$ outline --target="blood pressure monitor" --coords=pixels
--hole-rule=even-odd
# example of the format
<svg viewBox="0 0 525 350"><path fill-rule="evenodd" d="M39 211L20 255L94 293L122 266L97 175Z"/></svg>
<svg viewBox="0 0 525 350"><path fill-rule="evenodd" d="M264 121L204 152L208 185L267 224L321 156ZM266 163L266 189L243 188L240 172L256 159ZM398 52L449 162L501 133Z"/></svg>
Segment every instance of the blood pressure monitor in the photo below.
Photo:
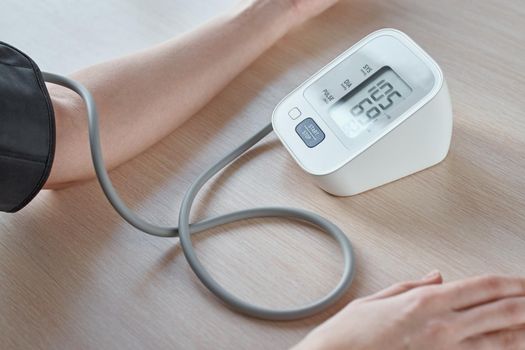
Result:
<svg viewBox="0 0 525 350"><path fill-rule="evenodd" d="M272 122L229 153L197 177L189 187L181 203L178 227L156 225L146 221L132 212L119 197L111 182L103 160L98 123L98 113L93 96L83 85L66 77L44 72L42 77L48 82L58 84L74 91L85 101L88 118L91 153L97 177L106 196L117 212L133 226L151 235L163 237L179 237L182 250L191 267L203 284L216 296L234 310L258 318L274 320L292 320L309 316L327 308L341 298L349 287L355 272L354 254L351 244L344 232L332 222L314 213L295 208L271 207L256 208L229 213L190 224L191 208L198 193L211 178L274 130L299 165L316 179L319 185L329 193L343 196L356 194L397 179L435 164L445 157L449 148L452 125L452 114L449 94L440 68L422 49L403 33L389 28L369 35L325 67L287 96L274 110ZM190 235L221 225L245 219L265 217L287 217L309 222L333 237L340 246L343 257L343 270L340 281L326 296L305 306L282 310L275 310L255 305L237 297L219 284L201 263L194 249Z"/></svg>
<svg viewBox="0 0 525 350"><path fill-rule="evenodd" d="M391 29L383 29L369 35L335 59L283 99L274 110L272 118L273 127L279 138L302 169L313 176L321 188L334 195L345 196L357 194L429 167L443 160L448 152L452 130L452 111L449 93L441 70L435 61L420 47L404 33Z"/></svg>

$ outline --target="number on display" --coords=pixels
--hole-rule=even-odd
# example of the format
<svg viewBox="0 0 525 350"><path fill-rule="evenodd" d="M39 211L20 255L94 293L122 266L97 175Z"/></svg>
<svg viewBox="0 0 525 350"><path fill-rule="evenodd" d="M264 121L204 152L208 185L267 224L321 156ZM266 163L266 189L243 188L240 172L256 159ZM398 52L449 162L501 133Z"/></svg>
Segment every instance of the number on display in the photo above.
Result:
<svg viewBox="0 0 525 350"><path fill-rule="evenodd" d="M372 88L368 90L369 96L365 98L350 110L353 115L357 117L364 113L369 119L373 119L377 117L381 114L381 111L385 111L391 107L395 102L396 99L401 99L402 95L387 81L384 79L377 83Z"/></svg>

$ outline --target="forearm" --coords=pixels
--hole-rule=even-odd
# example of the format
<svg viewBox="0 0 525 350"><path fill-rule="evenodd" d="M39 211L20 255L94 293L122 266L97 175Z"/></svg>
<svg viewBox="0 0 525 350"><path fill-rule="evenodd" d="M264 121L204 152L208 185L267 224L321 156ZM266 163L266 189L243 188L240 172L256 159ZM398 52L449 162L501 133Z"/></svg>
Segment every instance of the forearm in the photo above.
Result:
<svg viewBox="0 0 525 350"><path fill-rule="evenodd" d="M284 34L293 23L292 12L286 7L259 1L256 5L244 6L218 17L196 30L144 51L85 69L71 76L86 86L94 95L101 117L101 136L106 165L112 168L133 157L166 136L200 109L237 75ZM56 112L57 126L57 144L54 164L46 187L51 188L90 178L94 175L90 159L87 126L83 104L79 97L61 87L49 85L50 91Z"/></svg>

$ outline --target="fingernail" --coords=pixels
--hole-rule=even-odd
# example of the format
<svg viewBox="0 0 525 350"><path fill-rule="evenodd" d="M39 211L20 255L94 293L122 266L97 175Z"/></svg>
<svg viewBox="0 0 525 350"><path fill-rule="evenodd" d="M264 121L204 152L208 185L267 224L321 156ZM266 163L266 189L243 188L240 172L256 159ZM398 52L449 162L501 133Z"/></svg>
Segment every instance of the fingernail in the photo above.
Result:
<svg viewBox="0 0 525 350"><path fill-rule="evenodd" d="M435 278L439 276L440 274L439 270L434 270L432 271L423 277L422 280L426 280Z"/></svg>

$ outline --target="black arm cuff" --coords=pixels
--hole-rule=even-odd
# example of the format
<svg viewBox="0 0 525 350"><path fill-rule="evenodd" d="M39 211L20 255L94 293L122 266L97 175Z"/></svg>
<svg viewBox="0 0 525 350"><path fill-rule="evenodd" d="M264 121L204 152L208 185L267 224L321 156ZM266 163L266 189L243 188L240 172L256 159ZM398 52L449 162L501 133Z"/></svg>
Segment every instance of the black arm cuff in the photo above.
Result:
<svg viewBox="0 0 525 350"><path fill-rule="evenodd" d="M42 188L48 177L52 164L55 148L55 123L54 114L50 98L41 73L38 67L28 56L11 46L0 41L0 211L15 212L21 209L31 201Z"/></svg>

